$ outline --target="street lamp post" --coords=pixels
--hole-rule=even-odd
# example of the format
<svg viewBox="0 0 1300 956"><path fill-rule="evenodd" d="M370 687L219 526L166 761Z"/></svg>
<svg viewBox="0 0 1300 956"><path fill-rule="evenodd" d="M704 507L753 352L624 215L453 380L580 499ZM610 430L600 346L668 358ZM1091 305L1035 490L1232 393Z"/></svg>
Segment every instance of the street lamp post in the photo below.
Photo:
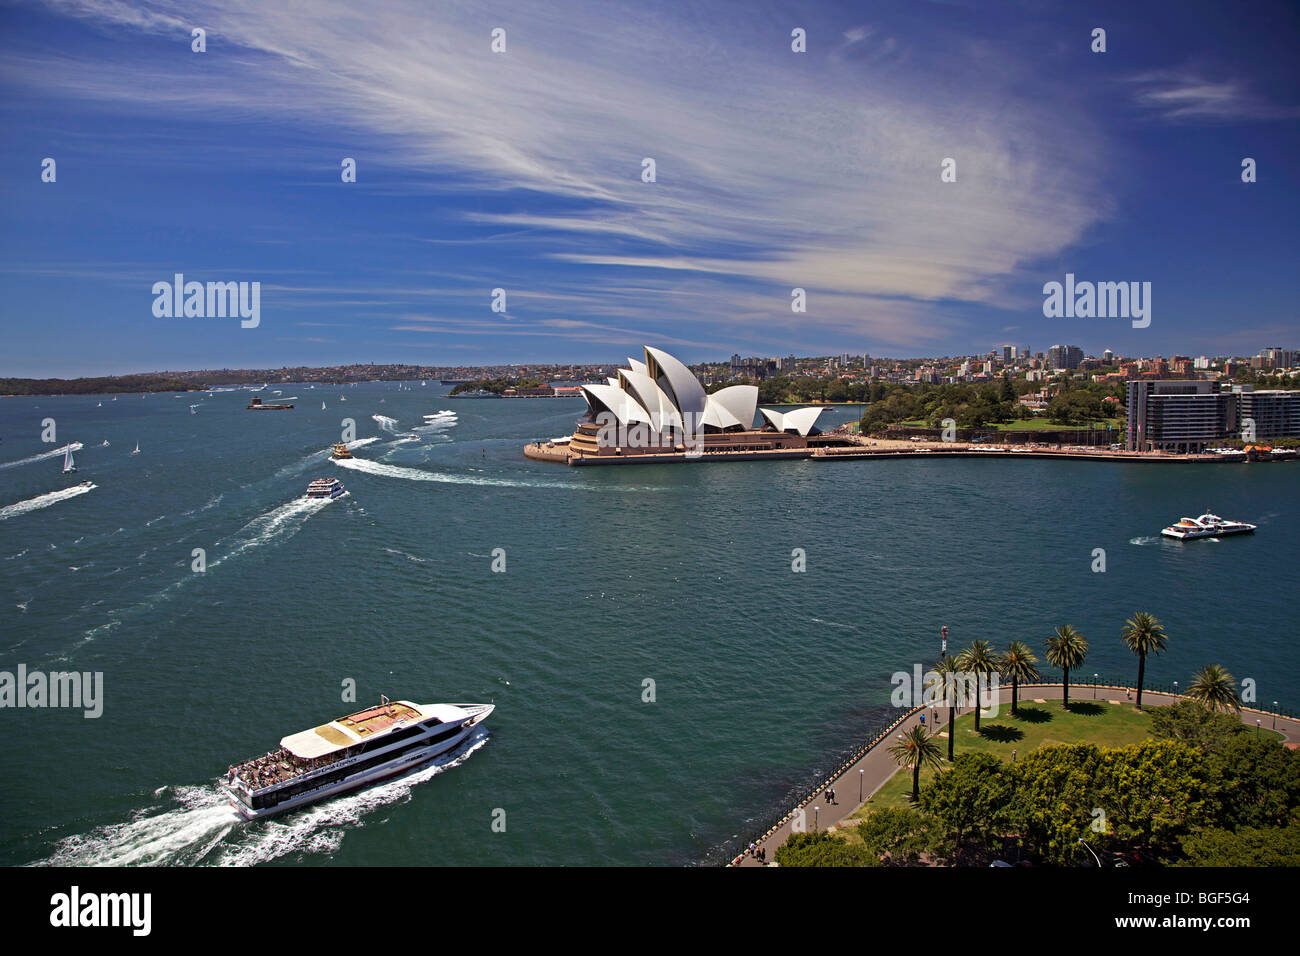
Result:
<svg viewBox="0 0 1300 956"><path fill-rule="evenodd" d="M1094 672L1094 690L1093 699L1096 700L1098 678L1098 674Z"/></svg>
<svg viewBox="0 0 1300 956"><path fill-rule="evenodd" d="M1276 722L1278 706L1278 701L1274 701L1273 704L1274 710L1272 722L1272 729L1276 731Z"/></svg>
<svg viewBox="0 0 1300 956"><path fill-rule="evenodd" d="M814 831L816 832L819 828L819 806L816 804L814 808L815 814Z"/></svg>
<svg viewBox="0 0 1300 956"><path fill-rule="evenodd" d="M859 769L859 779L860 785L859 800L860 804L863 800L863 793L864 769Z"/></svg>
<svg viewBox="0 0 1300 956"><path fill-rule="evenodd" d="M1256 720L1257 730L1257 737L1260 736L1260 728L1261 720L1257 718Z"/></svg>
<svg viewBox="0 0 1300 956"><path fill-rule="evenodd" d="M1098 856L1086 842L1083 838L1079 838L1077 843L1084 845L1093 856L1096 861L1098 869L1100 869L1102 865Z"/></svg>

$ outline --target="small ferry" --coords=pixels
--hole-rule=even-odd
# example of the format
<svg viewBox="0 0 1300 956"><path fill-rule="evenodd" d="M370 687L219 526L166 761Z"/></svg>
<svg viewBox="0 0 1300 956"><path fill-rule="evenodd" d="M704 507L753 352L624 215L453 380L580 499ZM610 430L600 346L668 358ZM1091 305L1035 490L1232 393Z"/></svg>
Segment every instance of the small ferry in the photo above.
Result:
<svg viewBox="0 0 1300 956"><path fill-rule="evenodd" d="M306 490L305 497L310 498L321 498L336 499L348 493L337 478L319 478L312 481Z"/></svg>
<svg viewBox="0 0 1300 956"><path fill-rule="evenodd" d="M407 701L391 701L381 696L379 705L282 738L279 749L229 768L225 784L233 808L247 821L290 810L324 798L340 794L410 770L456 747L468 738L473 727L485 720L494 710L494 704L417 704Z"/></svg>
<svg viewBox="0 0 1300 956"><path fill-rule="evenodd" d="M246 409L253 410L279 410L294 409L293 403L263 403L260 397L253 397Z"/></svg>
<svg viewBox="0 0 1300 956"><path fill-rule="evenodd" d="M1181 540L1199 538L1218 537L1237 534L1253 533L1258 525L1227 520L1208 512L1195 518L1183 518L1175 524L1163 529L1161 535Z"/></svg>
<svg viewBox="0 0 1300 956"><path fill-rule="evenodd" d="M354 457L347 447L346 443L339 442L334 445L331 457L335 459L349 459Z"/></svg>

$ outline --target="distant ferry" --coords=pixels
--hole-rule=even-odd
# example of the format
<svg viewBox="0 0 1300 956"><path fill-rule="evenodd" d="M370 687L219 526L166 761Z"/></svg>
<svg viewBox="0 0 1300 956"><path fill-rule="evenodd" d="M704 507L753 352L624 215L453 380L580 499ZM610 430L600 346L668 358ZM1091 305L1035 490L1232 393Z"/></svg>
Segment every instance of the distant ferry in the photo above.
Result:
<svg viewBox="0 0 1300 956"><path fill-rule="evenodd" d="M488 390L481 389L447 396L450 398L463 399L494 399L501 398L502 396Z"/></svg>
<svg viewBox="0 0 1300 956"><path fill-rule="evenodd" d="M347 447L346 443L339 442L334 445L331 457L335 459L349 459L354 457Z"/></svg>
<svg viewBox="0 0 1300 956"><path fill-rule="evenodd" d="M1224 536L1236 534L1252 533L1256 530L1257 525L1242 522L1230 521L1208 512L1196 518L1183 518L1175 524L1163 529L1162 535L1180 540Z"/></svg>
<svg viewBox="0 0 1300 956"><path fill-rule="evenodd" d="M383 696L379 705L281 739L280 749L230 768L225 782L234 809L247 820L283 812L405 772L455 748L467 739L473 727L493 713L493 704L417 704L407 701L391 702Z"/></svg>
<svg viewBox="0 0 1300 956"><path fill-rule="evenodd" d="M310 483L305 494L306 498L321 498L336 499L348 493L337 478L317 478Z"/></svg>
<svg viewBox="0 0 1300 956"><path fill-rule="evenodd" d="M254 397L246 408L253 410L271 410L294 409L293 403L263 403L260 397Z"/></svg>

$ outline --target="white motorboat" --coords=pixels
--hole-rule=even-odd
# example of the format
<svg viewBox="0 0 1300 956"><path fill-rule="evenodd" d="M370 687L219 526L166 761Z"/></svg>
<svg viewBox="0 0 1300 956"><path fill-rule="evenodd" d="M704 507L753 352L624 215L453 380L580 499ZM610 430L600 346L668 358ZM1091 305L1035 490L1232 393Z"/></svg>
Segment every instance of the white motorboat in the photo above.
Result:
<svg viewBox="0 0 1300 956"><path fill-rule="evenodd" d="M1200 538L1218 537L1237 534L1252 533L1256 530L1257 525L1241 522L1225 520L1209 511L1195 518L1184 517L1178 522L1162 530L1161 535L1181 540Z"/></svg>
<svg viewBox="0 0 1300 956"><path fill-rule="evenodd" d="M379 705L282 738L279 749L229 769L225 782L234 809L247 820L290 810L328 797L347 792L408 771L454 749L468 738L473 728L493 712L494 704L419 704L382 698Z"/></svg>

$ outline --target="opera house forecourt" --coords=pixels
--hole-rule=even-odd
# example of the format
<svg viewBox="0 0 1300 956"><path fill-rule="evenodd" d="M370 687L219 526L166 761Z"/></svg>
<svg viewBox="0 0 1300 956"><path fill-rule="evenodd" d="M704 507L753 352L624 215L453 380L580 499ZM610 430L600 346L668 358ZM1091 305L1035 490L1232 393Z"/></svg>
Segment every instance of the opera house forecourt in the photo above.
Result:
<svg viewBox="0 0 1300 956"><path fill-rule="evenodd" d="M783 412L757 407L758 387L753 385L728 386L709 395L689 368L665 351L647 346L644 350L644 362L629 358L629 366L604 383L581 386L588 408L572 435L529 444L524 451L529 458L580 465L810 457L818 445L834 440L820 437L815 423L824 409L818 405ZM762 426L754 428L756 412L762 412Z"/></svg>

